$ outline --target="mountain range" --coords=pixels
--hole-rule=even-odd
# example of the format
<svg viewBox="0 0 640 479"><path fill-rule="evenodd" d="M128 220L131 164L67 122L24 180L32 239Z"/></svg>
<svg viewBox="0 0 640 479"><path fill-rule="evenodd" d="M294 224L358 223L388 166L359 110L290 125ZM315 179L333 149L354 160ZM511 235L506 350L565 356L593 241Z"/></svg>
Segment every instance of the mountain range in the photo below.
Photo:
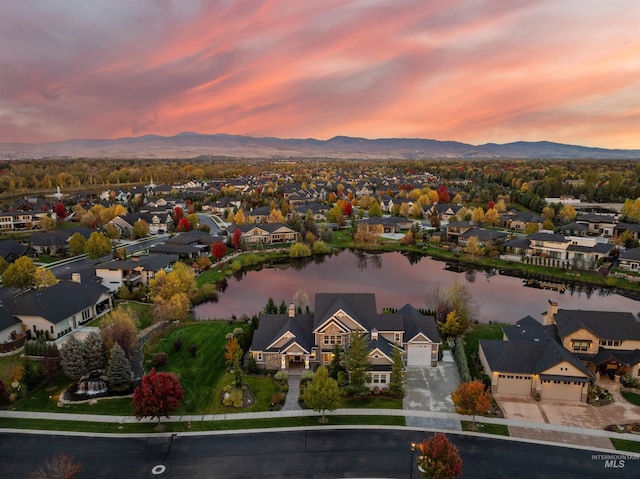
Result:
<svg viewBox="0 0 640 479"><path fill-rule="evenodd" d="M173 136L150 135L112 139L67 140L47 143L0 143L0 158L8 159L63 158L176 158L217 157L282 159L291 158L319 158L364 160L369 159L586 159L640 159L640 150L606 149L556 143L546 141L532 142L521 141L504 144L489 143L477 146L453 141L405 138L371 139L337 136L327 140L305 139L287 139L220 134L204 134L186 132Z"/></svg>

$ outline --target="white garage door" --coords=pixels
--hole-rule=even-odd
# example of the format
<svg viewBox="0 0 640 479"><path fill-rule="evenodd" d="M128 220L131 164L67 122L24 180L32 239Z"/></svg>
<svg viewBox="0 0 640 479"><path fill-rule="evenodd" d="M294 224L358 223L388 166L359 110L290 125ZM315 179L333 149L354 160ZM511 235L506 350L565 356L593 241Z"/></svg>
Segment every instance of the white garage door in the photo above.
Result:
<svg viewBox="0 0 640 479"><path fill-rule="evenodd" d="M408 355L407 362L408 366L427 366L431 364L431 345L416 345L408 345Z"/></svg>
<svg viewBox="0 0 640 479"><path fill-rule="evenodd" d="M531 395L531 380L530 376L500 374L498 377L497 390L499 394L514 395L522 395L527 396Z"/></svg>
<svg viewBox="0 0 640 479"><path fill-rule="evenodd" d="M563 381L543 380L542 383L541 399L551 399L573 401L581 401L582 385L581 383L567 381Z"/></svg>

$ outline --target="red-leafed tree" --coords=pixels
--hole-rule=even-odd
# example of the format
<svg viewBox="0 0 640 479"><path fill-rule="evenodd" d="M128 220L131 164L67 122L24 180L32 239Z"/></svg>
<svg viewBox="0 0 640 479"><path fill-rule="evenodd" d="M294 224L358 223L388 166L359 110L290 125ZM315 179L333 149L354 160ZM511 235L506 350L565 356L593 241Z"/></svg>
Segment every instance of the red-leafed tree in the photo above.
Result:
<svg viewBox="0 0 640 479"><path fill-rule="evenodd" d="M495 204L493 200L490 200L487 205L487 209L491 209L495 207Z"/></svg>
<svg viewBox="0 0 640 479"><path fill-rule="evenodd" d="M241 230L238 228L236 228L233 234L232 241L232 245L237 249L239 248L241 244L242 234Z"/></svg>
<svg viewBox="0 0 640 479"><path fill-rule="evenodd" d="M192 226L190 222L187 217L183 217L179 220L178 224L177 229L180 232L186 232L191 230Z"/></svg>
<svg viewBox="0 0 640 479"><path fill-rule="evenodd" d="M214 257L218 260L225 256L227 249L226 245L222 242L216 242L211 245L211 252Z"/></svg>
<svg viewBox="0 0 640 479"><path fill-rule="evenodd" d="M449 194L447 186L443 185L442 185L438 188L437 192L439 197L439 202L444 203L449 203L450 201L450 194Z"/></svg>
<svg viewBox="0 0 640 479"><path fill-rule="evenodd" d="M176 226L179 222L184 216L184 211L182 207L176 206L173 211L173 219Z"/></svg>
<svg viewBox="0 0 640 479"><path fill-rule="evenodd" d="M351 202L345 202L343 206L343 214L347 216L351 216L353 212L353 207Z"/></svg>
<svg viewBox="0 0 640 479"><path fill-rule="evenodd" d="M487 413L493 400L491 393L486 389L484 383L478 380L461 383L451 396L455 409L458 414L472 415L473 428L475 428L475 415L480 414L482 415Z"/></svg>
<svg viewBox="0 0 640 479"><path fill-rule="evenodd" d="M434 479L453 479L462 474L462 461L458 449L448 440L444 434L440 433L435 435L430 439L426 440L416 445L420 455L417 460L417 465L423 477Z"/></svg>
<svg viewBox="0 0 640 479"><path fill-rule="evenodd" d="M183 398L183 393L178 379L174 374L163 372L157 373L154 367L150 372L142 378L141 385L134 390L133 400L134 414L138 420L145 417L157 418L159 423L162 417L167 417L178 409Z"/></svg>
<svg viewBox="0 0 640 479"><path fill-rule="evenodd" d="M55 213L57 218L61 220L64 219L67 215L67 210L65 206L61 203L60 202L55 205L54 210Z"/></svg>

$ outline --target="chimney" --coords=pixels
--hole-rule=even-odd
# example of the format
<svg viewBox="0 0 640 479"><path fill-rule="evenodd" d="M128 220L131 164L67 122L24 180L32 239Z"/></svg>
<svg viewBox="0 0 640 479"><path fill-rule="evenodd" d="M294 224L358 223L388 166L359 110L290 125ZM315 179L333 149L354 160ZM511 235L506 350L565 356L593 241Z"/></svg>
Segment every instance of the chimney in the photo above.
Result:
<svg viewBox="0 0 640 479"><path fill-rule="evenodd" d="M548 303L548 308L547 312L543 315L543 325L548 326L546 325L551 325L555 324L555 315L558 311L558 305L557 301L549 300Z"/></svg>
<svg viewBox="0 0 640 479"><path fill-rule="evenodd" d="M73 282L81 283L81 278L80 273L75 272L77 273L72 273L72 274L71 278Z"/></svg>
<svg viewBox="0 0 640 479"><path fill-rule="evenodd" d="M289 318L293 318L295 315L295 307L294 303L290 303L289 307L288 308L288 316Z"/></svg>
<svg viewBox="0 0 640 479"><path fill-rule="evenodd" d="M371 331L370 335L371 337L371 341L377 341L378 339L378 330L375 328L374 327Z"/></svg>

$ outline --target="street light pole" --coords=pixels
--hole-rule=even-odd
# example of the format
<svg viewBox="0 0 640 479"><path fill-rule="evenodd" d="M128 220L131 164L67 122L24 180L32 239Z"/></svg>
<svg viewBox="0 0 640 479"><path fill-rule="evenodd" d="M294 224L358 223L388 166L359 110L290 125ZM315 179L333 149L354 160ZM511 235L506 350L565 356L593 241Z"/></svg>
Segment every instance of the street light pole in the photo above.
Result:
<svg viewBox="0 0 640 479"><path fill-rule="evenodd" d="M417 444L418 443L412 442L411 441L410 448L411 452L410 463L410 472L409 479L412 479L413 475L414 463L414 454Z"/></svg>

